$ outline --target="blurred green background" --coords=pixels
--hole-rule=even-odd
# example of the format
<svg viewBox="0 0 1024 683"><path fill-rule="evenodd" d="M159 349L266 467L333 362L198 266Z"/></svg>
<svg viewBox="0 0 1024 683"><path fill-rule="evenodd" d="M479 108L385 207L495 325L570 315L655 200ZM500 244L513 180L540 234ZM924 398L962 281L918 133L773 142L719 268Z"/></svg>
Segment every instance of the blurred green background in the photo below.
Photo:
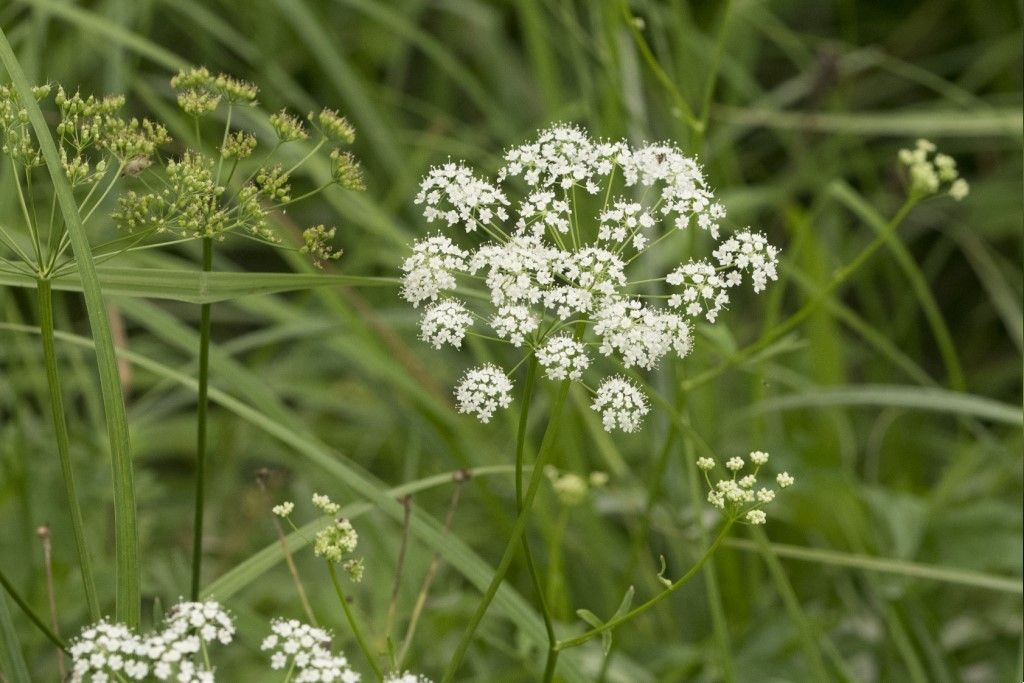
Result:
<svg viewBox="0 0 1024 683"><path fill-rule="evenodd" d="M1022 4L1018 2L773 2L689 3L682 0L615 2L439 0L111 0L107 2L4 0L0 19L32 81L54 81L89 92L124 92L139 115L174 107L167 80L182 65L206 65L256 82L266 109L337 107L355 123L369 191L360 195L335 189L281 218L282 233L317 222L337 225L345 255L332 271L393 277L412 239L427 229L411 201L422 173L451 156L492 172L503 150L551 121L576 121L598 135L673 142L699 156L728 210L728 226L756 226L784 248L781 278L763 297L740 296L685 362L664 365L651 379L697 432L680 434L657 412L639 435L606 436L580 394L573 397L558 446L557 465L572 472L608 471L610 485L564 516L550 490L543 490L532 541L542 564L555 563L554 606L568 634L581 628L575 608L611 615L629 584L643 597L658 591L659 554L677 577L699 556L711 517L695 499L687 464L705 444L723 458L762 448L799 481L774 507L765 536L739 531L707 570L668 602L619 632L606 669L597 643L572 653L560 672L569 680L654 681L714 680L1021 681L1022 459ZM329 289L215 305L213 385L262 416L249 422L222 405L213 408L206 578L211 582L276 539L256 472L271 468L271 498L304 501L317 489L347 503L361 499L304 450L268 437L260 425L277 423L391 486L467 467L512 463L513 415L485 427L453 412L448 389L473 360L468 353L436 352L416 340L416 314L391 290ZM40 613L47 612L38 525L52 524L60 623L68 636L85 620L46 407L45 383L34 338L4 330L0 339L0 565ZM195 396L189 388L138 365L127 380L143 536L145 610L173 603L188 587ZM791 335L707 383L693 383L802 305L875 236L868 212L889 218L904 198L895 153L922 136L956 158L973 191L962 204L940 197L918 206L891 242ZM65 347L73 446L103 596L112 601L111 512L105 435L90 355ZM114 299L131 351L193 376L197 306ZM279 563L224 598L239 620L242 646L220 664L228 681L261 676L256 651L270 615L302 616L287 571ZM529 681L539 676L535 612L512 619L496 606L484 622L463 672L469 681ZM445 562L413 646L412 668L437 677L479 597L468 575ZM452 531L493 567L512 522L511 478L498 473L467 484ZM371 511L357 518L368 575L354 597L373 634L382 630L403 530L389 518ZM230 240L218 249L218 270L308 270L302 260ZM296 558L321 617L357 661L321 564L306 550ZM407 617L433 552L413 538L401 583L398 623ZM53 649L15 612L38 680L57 679ZM0 287L1 319L32 324L37 313L26 293ZM413 496L416 507L443 520L453 486L442 482ZM189 245L139 259L142 265L193 268L198 250ZM58 301L58 327L88 334L78 296ZM535 605L524 566L514 564L511 585ZM856 213L844 187L863 195L868 210ZM707 123L701 135L685 120L687 107ZM478 359L494 351L471 345Z"/></svg>

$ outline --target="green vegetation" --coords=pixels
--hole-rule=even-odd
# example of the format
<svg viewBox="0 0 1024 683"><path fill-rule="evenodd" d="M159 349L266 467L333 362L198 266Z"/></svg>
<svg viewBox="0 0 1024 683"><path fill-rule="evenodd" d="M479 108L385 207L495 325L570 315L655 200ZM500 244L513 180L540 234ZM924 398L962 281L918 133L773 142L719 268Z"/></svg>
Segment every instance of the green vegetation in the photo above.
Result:
<svg viewBox="0 0 1024 683"><path fill-rule="evenodd" d="M481 0L87 0L13 0L0 5L0 87L33 104L32 84L126 97L122 116L157 119L174 140L151 157L160 172L189 145L204 151L228 186L241 157L268 146L292 172L292 203L268 176L260 182L273 206L235 200L238 222L260 213L252 239L192 231L109 258L125 242L117 218L143 155L125 151L103 177L115 189L89 198L61 172L60 148L43 131L56 125L53 92L25 119L42 151L27 192L7 154L0 154L0 513L0 680L58 680L68 661L58 651L99 614L152 630L180 597L197 594L220 601L234 614L238 640L215 654L223 680L275 680L259 647L273 617L298 618L327 629L366 681L399 665L437 680L564 681L1022 681L1022 557L1024 290L1022 279L1022 4L930 0L905 8L888 3ZM735 231L749 225L780 247L779 278L758 296L739 288L716 326L695 325L693 353L627 375L648 394L652 409L636 434L606 433L584 386L539 378L535 360L515 371L514 403L485 424L458 412L451 390L468 368L492 361L511 369L523 355L469 336L461 349L437 351L419 338L419 313L400 297L401 266L414 241L439 230L413 201L429 168L455 158L493 178L505 150L554 122L575 122L599 138L671 142L699 160ZM699 458L726 459L763 450L797 482L773 503L766 527L724 521L708 503ZM293 500L307 520L313 492L329 494L358 533L363 581L355 583L310 548L329 517L292 529L270 513L272 505ZM932 140L971 185L967 198L919 197L897 155L920 138ZM246 83L220 82L215 93L190 91L189 108L227 98L203 119L183 113L168 81L181 70L200 66L254 83L259 105L224 106ZM653 248L643 262L664 274L703 244L701 234ZM320 123L324 136L281 143L282 108ZM60 224L60 261L35 225ZM136 195L132 217L152 219L147 201ZM53 551L49 567L38 530L46 525ZM580 480L531 468L539 459Z"/></svg>

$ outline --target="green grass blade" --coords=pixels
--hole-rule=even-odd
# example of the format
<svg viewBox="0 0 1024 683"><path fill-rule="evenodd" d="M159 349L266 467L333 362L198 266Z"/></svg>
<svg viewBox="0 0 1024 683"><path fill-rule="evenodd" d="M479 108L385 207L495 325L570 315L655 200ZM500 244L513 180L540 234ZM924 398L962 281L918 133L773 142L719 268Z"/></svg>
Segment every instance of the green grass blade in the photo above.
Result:
<svg viewBox="0 0 1024 683"><path fill-rule="evenodd" d="M14 626L8 606L6 595L0 591L0 641L3 645L0 649L0 664L2 664L3 678L11 683L31 683L27 667L21 649L20 640Z"/></svg>
<svg viewBox="0 0 1024 683"><path fill-rule="evenodd" d="M139 546L133 475L126 412L102 290L92 259L92 253L72 191L65 176L55 143L31 89L4 32L0 28L0 57L25 108L47 166L79 269L90 326L95 342L95 351L110 445L114 503L116 573L116 617L133 628L139 624L140 586Z"/></svg>
<svg viewBox="0 0 1024 683"><path fill-rule="evenodd" d="M980 396L937 388L890 385L853 385L835 388L820 388L812 391L769 399L744 411L745 415L784 411L804 408L828 406L876 406L940 412L973 417L1017 427L1024 426L1024 416L1020 407L1007 404Z"/></svg>
<svg viewBox="0 0 1024 683"><path fill-rule="evenodd" d="M954 584L966 587L983 589L1019 595L1024 593L1024 588L1019 578L995 576L974 571L948 568L885 558L875 557L830 550L775 543L770 543L770 547L777 556L832 566L855 568L876 572L923 579ZM740 539L727 539L724 545L747 551L760 552L756 543Z"/></svg>
<svg viewBox="0 0 1024 683"><path fill-rule="evenodd" d="M329 286L398 286L399 280L395 278L318 274L227 272L208 272L143 268L98 268L96 272L101 286L107 295L170 300L199 304L222 302L245 296L277 293ZM82 277L78 272L53 280L53 289L68 291L83 291ZM0 273L0 285L23 287L35 287L35 280L31 277L9 273Z"/></svg>

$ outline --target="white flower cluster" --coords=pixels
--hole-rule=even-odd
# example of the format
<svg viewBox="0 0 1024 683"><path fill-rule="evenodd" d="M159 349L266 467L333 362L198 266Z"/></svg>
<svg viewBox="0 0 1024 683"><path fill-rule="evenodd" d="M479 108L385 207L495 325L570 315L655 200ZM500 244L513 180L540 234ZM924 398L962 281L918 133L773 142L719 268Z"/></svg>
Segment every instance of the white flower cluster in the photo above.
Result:
<svg viewBox="0 0 1024 683"><path fill-rule="evenodd" d="M425 676L415 674L408 672L396 673L398 672L386 675L383 683L433 683L430 679Z"/></svg>
<svg viewBox="0 0 1024 683"><path fill-rule="evenodd" d="M711 191L698 164L671 144L650 144L634 148L623 141L596 141L577 127L558 125L540 132L535 140L508 150L494 183L480 178L464 165L450 162L429 171L416 198L428 223L442 223L447 232L417 240L403 266L402 296L415 307L426 305L420 329L422 339L436 348L461 345L467 333L496 338L534 354L549 379L580 381L594 365L591 356L595 351L628 368L652 369L671 352L683 357L692 350L692 320L701 317L712 323L730 300L729 292L746 281L758 293L777 277L778 250L762 235L745 230L720 240L724 209ZM460 410L486 421L511 402L512 381L500 367L490 364L467 371L455 393ZM598 385L593 403L607 429L637 430L648 408L640 389L619 376ZM701 229L716 245L709 258L695 258L673 265L668 271L650 272L647 258L632 266L642 254L676 234L693 228ZM503 186L527 188L521 200L513 204Z"/></svg>
<svg viewBox="0 0 1024 683"><path fill-rule="evenodd" d="M954 200L959 201L968 196L970 188L968 182L959 176L955 160L946 154L938 153L935 144L925 139L918 139L913 149L902 149L899 153L899 160L906 168L909 175L911 192L924 196L939 192L943 184L947 184L947 192Z"/></svg>
<svg viewBox="0 0 1024 683"><path fill-rule="evenodd" d="M206 644L216 642L226 645L233 640L235 629L231 618L219 603L208 601L204 602L182 602L175 606L167 616L164 627L160 632L147 636L140 636L122 624L112 624L104 620L86 628L68 649L72 659L71 682L106 683L116 681L152 679L180 683L213 683L214 671L205 664L193 661L196 655L204 651Z"/></svg>
<svg viewBox="0 0 1024 683"><path fill-rule="evenodd" d="M333 655L330 649L331 634L327 631L295 620L276 619L271 623L271 634L265 637L259 649L270 652L271 668L275 670L285 670L289 672L287 680L299 683L358 683L361 675L351 670L346 657L342 654Z"/></svg>
<svg viewBox="0 0 1024 683"><path fill-rule="evenodd" d="M758 471L769 461L769 454L762 451L754 451L749 454L752 472L743 476L739 474L748 464L740 457L733 457L726 461L725 468L731 472L730 478L722 479L712 484L709 474L716 466L715 460L708 457L697 458L696 465L703 473L709 489L708 500L713 506L724 512L732 519L740 519L752 525L763 525L767 519L766 514L762 508L775 499L776 494L775 490L767 487L756 488ZM796 481L786 471L776 476L776 482L781 489L790 486Z"/></svg>

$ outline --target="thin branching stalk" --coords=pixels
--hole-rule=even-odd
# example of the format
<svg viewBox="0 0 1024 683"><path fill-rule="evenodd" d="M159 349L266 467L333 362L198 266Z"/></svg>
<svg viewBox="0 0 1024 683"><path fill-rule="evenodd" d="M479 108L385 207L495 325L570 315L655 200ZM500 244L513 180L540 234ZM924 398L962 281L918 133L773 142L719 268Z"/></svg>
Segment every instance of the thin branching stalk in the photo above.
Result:
<svg viewBox="0 0 1024 683"><path fill-rule="evenodd" d="M522 475L526 436L528 429L529 412L538 368L538 362L535 355L531 354L527 369L527 376L523 391L523 398L517 433L515 461L515 485L517 512L521 514L524 508ZM546 633L548 638L548 651L542 680L546 683L552 680L557 662L558 653L555 647L557 640L544 587L533 559L527 535L523 533L522 538L522 546L524 557L534 588L539 600Z"/></svg>
<svg viewBox="0 0 1024 683"><path fill-rule="evenodd" d="M561 424L561 416L571 383L567 380L562 382L550 411L547 427L538 452L529 484L522 502L522 509L516 519L510 537L495 573L459 643L456 650L442 679L442 683L448 683L454 678L473 638L474 633L503 581L516 550L520 545L530 514L534 500L544 477L543 470L549 459L553 450L553 445Z"/></svg>
<svg viewBox="0 0 1024 683"><path fill-rule="evenodd" d="M647 611L665 599L676 591L696 574L713 555L727 535L734 520L728 520L713 542L694 565L681 577L664 590L643 604L584 633L579 636L560 641L556 644L557 650L564 650L578 646L603 633L631 620Z"/></svg>
<svg viewBox="0 0 1024 683"><path fill-rule="evenodd" d="M373 671L378 681L383 681L383 673L380 667L372 653L353 614L350 606L342 588L333 563L329 561L326 562L330 576L338 598L354 636L360 649Z"/></svg>
<svg viewBox="0 0 1024 683"><path fill-rule="evenodd" d="M83 586L83 590L91 620L100 619L100 609L91 559L85 537L83 517L78 498L73 466L71 462L68 430L63 403L61 383L55 347L52 290L50 279L40 277L37 282L40 327L44 364L46 371L51 413L59 463L64 484Z"/></svg>
<svg viewBox="0 0 1024 683"><path fill-rule="evenodd" d="M200 335L196 432L196 472L191 592L192 600L197 600L200 592L202 556L203 548L203 531L205 500L207 435L208 417L209 356L211 303L203 303L200 310ZM212 238L208 236L202 239L202 272L206 273L212 271Z"/></svg>

